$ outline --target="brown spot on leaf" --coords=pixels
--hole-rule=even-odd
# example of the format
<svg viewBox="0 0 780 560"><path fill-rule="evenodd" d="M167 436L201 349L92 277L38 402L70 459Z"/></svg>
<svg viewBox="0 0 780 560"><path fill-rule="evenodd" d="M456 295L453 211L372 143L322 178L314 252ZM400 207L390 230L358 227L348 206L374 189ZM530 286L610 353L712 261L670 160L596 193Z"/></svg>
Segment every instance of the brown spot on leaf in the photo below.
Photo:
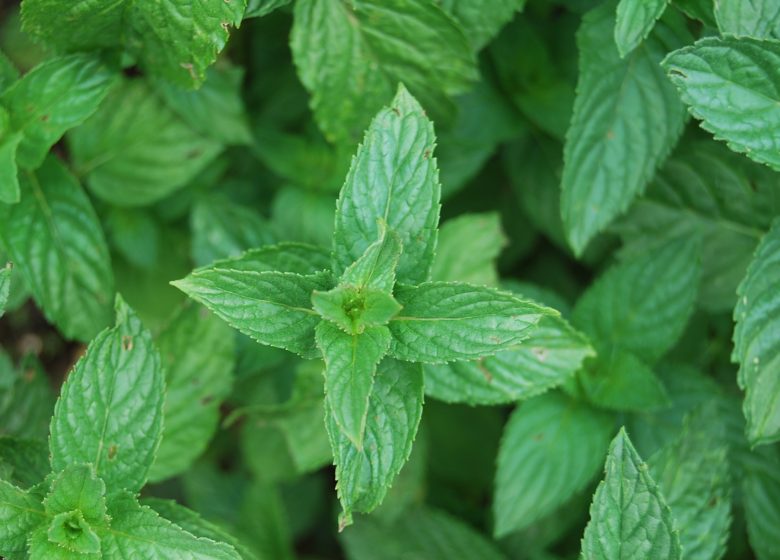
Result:
<svg viewBox="0 0 780 560"><path fill-rule="evenodd" d="M107 459L112 460L116 457L118 449L117 445L113 444L108 448Z"/></svg>
<svg viewBox="0 0 780 560"><path fill-rule="evenodd" d="M125 334L122 338L122 347L125 351L129 351L133 349L134 345L132 336L126 335Z"/></svg>

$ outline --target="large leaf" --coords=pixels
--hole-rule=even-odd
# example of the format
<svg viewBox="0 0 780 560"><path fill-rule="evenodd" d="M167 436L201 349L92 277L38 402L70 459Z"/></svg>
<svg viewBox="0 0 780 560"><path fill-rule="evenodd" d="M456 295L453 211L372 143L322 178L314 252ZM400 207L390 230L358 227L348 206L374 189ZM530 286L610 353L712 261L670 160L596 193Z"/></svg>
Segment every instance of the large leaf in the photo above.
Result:
<svg viewBox="0 0 780 560"><path fill-rule="evenodd" d="M338 201L333 242L334 273L339 275L363 254L367 247L380 238L380 218L400 237L403 249L397 268L397 280L403 283L418 283L427 279L435 250L440 201L440 188L436 163L432 156L435 140L432 124L419 104L402 86L391 105L381 110L372 122L354 158Z"/></svg>
<svg viewBox="0 0 780 560"><path fill-rule="evenodd" d="M613 40L614 7L611 1L586 14L577 36L580 53L580 75L572 120L567 133L564 154L561 209L569 241L576 253L580 254L592 238L628 207L635 197L643 191L655 171L672 149L683 129L685 110L672 86L668 82L658 64L666 52L683 44L688 38L662 23L657 25L651 35L626 58L621 59Z"/></svg>
<svg viewBox="0 0 780 560"><path fill-rule="evenodd" d="M66 338L88 340L111 321L114 282L108 250L100 225L89 200L74 177L51 155L37 172L25 172L21 174L22 197L20 203L12 206L0 205L0 239L46 317L55 324Z"/></svg>
<svg viewBox="0 0 780 560"><path fill-rule="evenodd" d="M700 126L714 134L716 139L725 141L732 150L743 153L754 160L780 171L780 44L775 41L728 37L722 38L709 37L672 53L664 60L663 65L693 115L702 121Z"/></svg>
<svg viewBox="0 0 780 560"><path fill-rule="evenodd" d="M443 363L451 361L475 359L494 354L521 342L529 337L533 328L543 316L555 316L556 312L497 289L454 282L427 282L414 287L398 286L394 294L403 309L389 324L393 339L389 354L399 359L428 363Z"/></svg>
<svg viewBox="0 0 780 560"><path fill-rule="evenodd" d="M159 354L153 343L151 335L122 300L117 298L117 325L100 333L90 344L86 353L78 362L64 384L51 423L50 446L52 469L58 471L73 463L89 463L106 483L109 495L124 489L136 493L144 485L162 434L164 386L164 376Z"/></svg>
<svg viewBox="0 0 780 560"><path fill-rule="evenodd" d="M431 109L440 110L448 104L446 95L464 90L477 76L474 55L468 40L456 22L433 3L423 0L302 0L295 3L295 21L292 32L291 43L294 59L302 82L312 95L311 104L318 123L329 139L350 142L357 140L373 115L389 101L398 83L403 82Z"/></svg>
<svg viewBox="0 0 780 560"><path fill-rule="evenodd" d="M85 177L88 187L98 196L111 204L123 206L147 205L163 198L185 185L207 166L222 148L219 143L193 130L180 118L141 80L124 80L112 91L100 108L89 120L69 134L68 139L77 173Z"/></svg>
<svg viewBox="0 0 780 560"><path fill-rule="evenodd" d="M668 351L680 337L695 306L700 272L698 245L695 239L677 238L662 244L612 267L591 285L577 303L572 318L573 325L582 330L598 345L612 346L629 351L651 364Z"/></svg>
<svg viewBox="0 0 780 560"><path fill-rule="evenodd" d="M353 512L370 512L381 503L393 481L409 457L422 413L423 395L423 378L421 366L385 359L379 365L370 399L365 434L362 449L358 449L339 429L332 414L328 410L326 424L333 449L336 468L337 488L343 511L340 522L341 527L351 524Z"/></svg>
<svg viewBox="0 0 780 560"><path fill-rule="evenodd" d="M606 476L597 489L590 510L591 518L586 528L582 543L582 559L589 560L652 560L663 558L667 560L680 560L682 553L678 532L674 527L672 515L657 485L650 475L647 466L641 459L631 443L623 428L610 445L605 468Z"/></svg>
<svg viewBox="0 0 780 560"><path fill-rule="evenodd" d="M733 357L740 365L738 380L741 388L746 391L743 409L747 422L747 436L752 445L771 443L780 440L780 376L777 371L780 366L780 293L780 221L776 221L759 245L744 279L738 289L738 300L734 312L735 328Z"/></svg>
<svg viewBox="0 0 780 560"><path fill-rule="evenodd" d="M625 57L643 41L652 30L656 22L662 15L668 4L669 0L621 0L618 4L616 16L616 21L614 33L616 45L621 57Z"/></svg>
<svg viewBox="0 0 780 560"><path fill-rule="evenodd" d="M164 410L164 426L162 440L150 473L150 479L156 481L171 477L187 469L190 465L204 450L217 428L220 416L220 407L232 388L233 370L235 363L235 338L230 328L215 316L193 304L178 314L159 336L157 341L165 371L166 391Z"/></svg>
<svg viewBox="0 0 780 560"><path fill-rule="evenodd" d="M611 416L584 403L578 403L559 393L551 393L530 400L522 404L514 411L505 428L498 456L494 498L495 536L500 537L528 526L536 520L552 512L586 487L597 474L614 428L614 422Z"/></svg>
<svg viewBox="0 0 780 560"><path fill-rule="evenodd" d="M714 12L719 30L724 34L757 38L762 39L780 39L780 4L775 0L717 0L714 4L715 8Z"/></svg>

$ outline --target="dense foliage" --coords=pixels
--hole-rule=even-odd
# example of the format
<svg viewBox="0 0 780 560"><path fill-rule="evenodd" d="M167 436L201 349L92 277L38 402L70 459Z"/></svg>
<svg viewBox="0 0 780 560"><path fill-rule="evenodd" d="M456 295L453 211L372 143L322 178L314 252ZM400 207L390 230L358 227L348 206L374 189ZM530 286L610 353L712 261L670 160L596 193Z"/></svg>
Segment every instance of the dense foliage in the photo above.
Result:
<svg viewBox="0 0 780 560"><path fill-rule="evenodd" d="M780 64L780 0L65 0L24 0L0 4L0 556L9 560L148 559L553 560L780 559Z"/></svg>

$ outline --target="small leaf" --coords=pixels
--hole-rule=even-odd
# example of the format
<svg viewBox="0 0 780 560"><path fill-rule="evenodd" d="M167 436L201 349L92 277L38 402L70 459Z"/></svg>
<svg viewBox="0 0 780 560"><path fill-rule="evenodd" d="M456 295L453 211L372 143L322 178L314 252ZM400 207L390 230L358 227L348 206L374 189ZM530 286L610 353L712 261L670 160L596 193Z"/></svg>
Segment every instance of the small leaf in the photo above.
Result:
<svg viewBox="0 0 780 560"><path fill-rule="evenodd" d="M312 295L312 304L315 310L321 317L337 326L344 332L348 334L360 334L368 327L384 326L400 311L401 307L392 296L383 291L372 289L359 290L347 285L337 287L327 292L314 291Z"/></svg>
<svg viewBox="0 0 780 560"><path fill-rule="evenodd" d="M385 225L381 225L379 239L374 243L368 246L363 254L345 270L338 283L354 286L359 289L370 288L390 293L395 285L395 275L402 249L400 238L394 231L388 230Z"/></svg>
<svg viewBox="0 0 780 560"><path fill-rule="evenodd" d="M780 45L775 41L767 40L707 37L690 46L671 52L663 62L663 66L694 117L701 120L701 127L714 134L716 139L725 141L732 150L746 155L755 161L766 164L776 170L780 169Z"/></svg>
<svg viewBox="0 0 780 560"><path fill-rule="evenodd" d="M31 531L45 522L46 515L39 499L4 480L0 479L0 555L12 558L24 558L27 547L27 539Z"/></svg>
<svg viewBox="0 0 780 560"><path fill-rule="evenodd" d="M591 518L586 528L582 543L582 558L588 560L653 560L661 558L669 560L680 560L682 553L678 532L675 528L671 513L657 485L648 472L648 467L641 459L631 443L624 429L621 429L610 445L605 468L606 475L594 494L590 512Z"/></svg>
<svg viewBox="0 0 780 560"><path fill-rule="evenodd" d="M63 385L51 424L50 449L53 470L58 471L73 463L90 463L106 484L109 496L123 489L136 493L144 485L162 434L164 378L159 354L153 343L151 335L122 300L117 298L117 325L100 333L90 344L85 355L79 360Z"/></svg>
<svg viewBox="0 0 780 560"><path fill-rule="evenodd" d="M390 107L382 109L372 122L353 160L337 204L333 249L333 273L339 275L363 255L367 248L380 237L382 222L400 238L403 251L398 262L397 275L398 282L417 283L427 280L436 244L436 230L439 218L440 188L436 163L432 156L435 140L432 124L419 103L401 86Z"/></svg>
<svg viewBox="0 0 780 560"><path fill-rule="evenodd" d="M51 516L76 510L80 512L85 520L92 524L107 524L107 509L105 497L106 489L103 481L96 477L90 465L82 464L74 464L68 466L53 478L49 492L43 502L46 512Z"/></svg>
<svg viewBox="0 0 780 560"><path fill-rule="evenodd" d="M555 315L554 311L520 299L508 293L489 288L454 282L428 282L415 287L399 286L396 291L396 298L403 308L399 315L393 318L389 324L393 339L389 354L402 360L430 363L444 363L449 361L474 359L495 354L527 339L542 316Z"/></svg>
<svg viewBox="0 0 780 560"><path fill-rule="evenodd" d="M378 365L388 350L390 343L390 334L387 327L371 327L359 334L346 334L331 323L324 321L317 326L316 333L317 345L322 353L325 363L325 388L327 404L333 419L341 431L354 445L358 450L362 450L369 406L369 398L371 394Z"/></svg>
<svg viewBox="0 0 780 560"><path fill-rule="evenodd" d="M663 14L670 0L621 0L618 4L614 35L618 51L622 59L629 54L648 36L656 22Z"/></svg>
<svg viewBox="0 0 780 560"><path fill-rule="evenodd" d="M532 399L518 406L512 414L504 430L498 456L494 498L495 536L501 537L525 527L555 510L578 492L582 491L597 474L603 455L607 450L614 423L611 416L584 403L579 403L559 393L550 393Z"/></svg>

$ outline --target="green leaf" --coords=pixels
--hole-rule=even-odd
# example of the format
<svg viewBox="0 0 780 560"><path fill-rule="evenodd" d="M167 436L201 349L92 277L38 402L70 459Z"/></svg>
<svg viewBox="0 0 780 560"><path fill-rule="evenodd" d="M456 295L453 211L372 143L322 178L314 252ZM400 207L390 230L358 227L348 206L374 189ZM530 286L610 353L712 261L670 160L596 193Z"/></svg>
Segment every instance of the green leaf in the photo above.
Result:
<svg viewBox="0 0 780 560"><path fill-rule="evenodd" d="M658 19L663 15L669 0L620 0L617 7L616 20L614 33L615 41L619 53L622 59L629 54L649 35Z"/></svg>
<svg viewBox="0 0 780 560"><path fill-rule="evenodd" d="M464 91L477 77L475 57L467 38L456 22L433 3L422 0L303 0L295 4L291 44L294 59L301 81L312 96L311 106L318 124L330 140L350 143L357 140L374 114L389 101L398 83L403 82L421 99L426 107L441 109L448 106L447 95Z"/></svg>
<svg viewBox="0 0 780 560"><path fill-rule="evenodd" d="M105 524L107 520L107 509L105 497L106 490L104 482L100 478L96 477L90 465L83 464L67 465L64 470L57 474L52 480L50 490L43 502L46 512L51 516L72 511L77 509L90 524Z"/></svg>
<svg viewBox="0 0 780 560"><path fill-rule="evenodd" d="M17 162L17 155L18 147L23 138L23 134L17 131L15 132L11 129L10 122L10 117L8 113L4 108L0 107L0 203L13 204L18 202L20 197Z"/></svg>
<svg viewBox="0 0 780 560"><path fill-rule="evenodd" d="M316 328L316 340L325 362L325 388L327 403L331 417L341 431L357 449L362 451L370 398L378 365L388 350L391 338L387 327L371 327L359 334L347 334L334 325L323 320Z"/></svg>
<svg viewBox="0 0 780 560"><path fill-rule="evenodd" d="M700 270L698 244L695 239L677 238L650 249L610 268L590 286L577 303L572 316L573 325L587 334L597 345L610 346L631 352L649 364L653 363L670 349L682 334L695 305L698 287Z"/></svg>
<svg viewBox="0 0 780 560"><path fill-rule="evenodd" d="M520 299L508 293L489 288L454 282L428 282L415 287L397 286L395 297L404 308L389 324L393 340L389 354L402 360L430 363L443 363L451 361L475 359L495 354L527 339L543 315L555 315L554 311Z"/></svg>
<svg viewBox="0 0 780 560"><path fill-rule="evenodd" d="M265 246L247 251L238 257L218 261L205 268L216 271L271 272L284 272L305 275L313 275L328 270L330 266L330 253L325 249L309 244L293 242L283 242L278 244Z"/></svg>
<svg viewBox="0 0 780 560"><path fill-rule="evenodd" d="M94 55L74 54L48 60L33 69L12 85L1 95L0 100L10 114L10 127L23 135L17 150L17 159L20 167L33 169L40 166L52 145L56 143L67 130L80 124L95 112L115 82L116 74L110 70Z"/></svg>
<svg viewBox="0 0 780 560"><path fill-rule="evenodd" d="M627 209L635 197L643 191L656 169L671 151L681 134L685 120L685 110L672 86L667 82L658 64L666 52L687 42L686 34L659 23L644 43L622 60L613 41L614 9L611 1L586 14L577 36L580 53L580 75L572 120L567 133L564 151L561 210L569 241L576 254L581 254L590 240L616 217Z"/></svg>
<svg viewBox="0 0 780 560"><path fill-rule="evenodd" d="M24 489L28 489L42 482L50 472L48 448L47 442L42 439L19 439L11 437L0 437L0 477Z"/></svg>
<svg viewBox="0 0 780 560"><path fill-rule="evenodd" d="M25 552L27 548L27 539L31 531L45 522L46 517L42 504L38 498L3 480L0 480L0 554L10 558L26 558Z"/></svg>
<svg viewBox="0 0 780 560"><path fill-rule="evenodd" d="M780 286L780 221L776 221L760 243L746 274L737 291L738 301L734 311L735 322L733 359L740 364L738 379L740 387L746 392L743 408L747 423L747 437L752 445L767 444L780 440L780 377L776 374L780 363L780 337L778 333L780 323L776 315L780 305L778 290Z"/></svg>
<svg viewBox="0 0 780 560"><path fill-rule="evenodd" d="M593 408L586 404L574 401L560 393L550 393L532 399L518 406L512 414L505 428L498 456L494 499L495 537L501 537L525 527L553 511L587 486L596 475L614 429L614 422L611 415Z"/></svg>
<svg viewBox="0 0 780 560"><path fill-rule="evenodd" d="M732 150L746 155L755 161L766 164L776 170L780 170L780 105L780 44L774 41L766 40L709 37L672 53L663 61L663 66L694 117L701 120L701 127L712 133L716 139L725 141ZM722 99L729 99L728 103L722 103Z"/></svg>
<svg viewBox="0 0 780 560"><path fill-rule="evenodd" d="M504 556L492 542L459 519L447 513L428 507L417 507L406 511L392 524L388 526L372 518L361 519L354 527L342 533L341 539L346 549L348 560L396 560L401 558L435 560L504 560Z"/></svg>
<svg viewBox="0 0 780 560"><path fill-rule="evenodd" d="M680 533L680 541L686 560L707 560L720 558L725 554L731 519L731 486L728 457L724 434L717 431L720 423L717 409L713 406L699 409L687 417L683 432L678 440L649 459L650 472L667 501Z"/></svg>
<svg viewBox="0 0 780 560"><path fill-rule="evenodd" d="M215 66L207 70L205 82L195 91L164 81L155 82L155 87L170 108L185 122L195 130L206 136L227 144L248 144L252 139L245 107L241 95L242 69L230 66Z"/></svg>
<svg viewBox="0 0 780 560"><path fill-rule="evenodd" d="M451 14L463 27L473 46L477 51L485 46L499 31L505 25L514 17L515 13L522 10L527 0L442 0L440 4L444 10Z"/></svg>
<svg viewBox="0 0 780 560"><path fill-rule="evenodd" d="M588 400L596 406L621 411L644 412L669 406L669 396L664 386L649 367L633 354L614 347L599 348L597 357L587 362L577 377L579 384Z"/></svg>
<svg viewBox="0 0 780 560"><path fill-rule="evenodd" d="M65 338L87 341L111 321L114 283L107 246L100 225L89 200L76 180L55 157L50 156L36 172L21 173L22 198L18 205L8 206L0 205L0 239L48 320L55 323Z"/></svg>
<svg viewBox="0 0 780 560"><path fill-rule="evenodd" d="M498 282L498 274L495 262L502 249L508 242L502 230L500 216L496 213L485 213L483 214L466 214L445 222L441 228L431 270L431 279L437 281L460 281L480 285L496 286Z"/></svg>
<svg viewBox="0 0 780 560"><path fill-rule="evenodd" d="M596 355L586 338L572 328L561 318L544 316L530 332L529 337L519 345L491 356L474 361L462 361L438 365L424 364L426 394L441 401L476 405L492 405L513 403L536 396L563 383L580 368L585 357Z"/></svg>
<svg viewBox="0 0 780 560"><path fill-rule="evenodd" d="M94 555L100 553L100 539L86 520L81 512L77 510L73 510L54 515L48 527L46 534L49 542L40 549L36 541L40 532L34 533L31 539L31 555L37 558L45 557L47 558L60 556L65 558L69 555ZM46 548L51 549L43 553Z"/></svg>
<svg viewBox="0 0 780 560"><path fill-rule="evenodd" d="M26 32L41 38L61 50L87 50L116 46L123 34L123 29L126 6L126 0L80 0L64 3L57 0L23 0L22 5L22 20Z"/></svg>
<svg viewBox="0 0 780 560"><path fill-rule="evenodd" d="M244 15L244 19L256 17L262 17L281 7L288 5L291 0L248 0L247 8Z"/></svg>
<svg viewBox="0 0 780 560"><path fill-rule="evenodd" d="M11 281L12 263L6 263L0 270L0 319L3 316L10 292Z"/></svg>
<svg viewBox="0 0 780 560"><path fill-rule="evenodd" d="M334 324L345 333L352 335L362 334L367 327L377 327L386 325L400 311L401 307L392 296L385 292L374 289L368 289L358 290L349 285L337 287L327 292L315 291L312 295L312 304L316 312L324 319Z"/></svg>
<svg viewBox="0 0 780 560"><path fill-rule="evenodd" d="M423 377L421 366L385 359L379 365L370 398L364 439L362 449L358 449L340 430L331 412L327 412L326 425L333 450L336 468L337 488L343 511L340 521L341 527L351 524L353 512L370 512L382 502L390 486L409 457L422 413L423 395Z"/></svg>
<svg viewBox="0 0 780 560"><path fill-rule="evenodd" d="M722 34L743 37L751 37L759 39L780 39L780 5L774 0L753 0L746 2L738 0L717 0L714 4L718 28Z"/></svg>
<svg viewBox="0 0 780 560"><path fill-rule="evenodd" d="M757 453L753 452L745 463L741 483L742 500L745 510L745 514L750 545L756 556L761 560L772 560L780 557L780 543L777 538L777 528L780 521L780 457L776 449L769 447L762 447Z"/></svg>
<svg viewBox="0 0 780 560"><path fill-rule="evenodd" d="M124 489L135 493L144 485L162 434L164 386L164 376L159 354L153 343L151 335L122 300L117 298L117 322L115 327L102 331L90 344L86 353L77 363L64 384L51 423L50 446L52 469L58 471L73 463L90 463L106 484L109 495Z"/></svg>
<svg viewBox="0 0 780 560"><path fill-rule="evenodd" d="M672 515L657 485L648 472L648 467L641 459L631 443L624 429L621 429L610 445L605 468L606 475L594 494L590 512L591 518L586 528L582 543L582 555L583 559L626 560L658 559L679 560L682 554L678 532L674 527Z"/></svg>
<svg viewBox="0 0 780 560"><path fill-rule="evenodd" d="M166 391L162 440L149 476L151 481L159 481L181 473L205 450L209 441L216 431L220 416L220 407L232 388L235 359L235 338L230 328L215 316L196 306L192 305L180 312L158 337L157 342L165 372Z"/></svg>
<svg viewBox="0 0 780 560"><path fill-rule="evenodd" d="M390 230L384 225L380 225L380 235L378 240L367 247L363 254L345 270L338 283L357 287L360 290L367 288L379 290L387 293L391 293L396 281L396 269L402 253L402 245L399 237L394 231Z"/></svg>
<svg viewBox="0 0 780 560"><path fill-rule="evenodd" d="M332 287L330 273L303 275L285 272L260 272L235 268L212 267L196 270L184 279L173 282L175 286L213 312L233 327L260 343L288 350L309 359L320 356L314 342L314 329L320 321L319 315L312 309L311 295L315 290L326 291ZM241 263L243 258L223 263Z"/></svg>
<svg viewBox="0 0 780 560"><path fill-rule="evenodd" d="M368 247L381 237L381 220L400 237L403 250L396 273L399 282L418 283L427 280L436 244L436 230L439 218L440 188L435 160L432 156L435 140L432 124L416 100L401 86L391 106L381 110L372 122L353 160L337 204L333 249L333 271L338 275L363 255Z"/></svg>
<svg viewBox="0 0 780 560"><path fill-rule="evenodd" d="M221 150L221 144L193 130L168 107L143 81L125 79L115 87L96 113L81 126L71 132L68 136L74 167L79 175L85 177L86 183L92 192L110 204L121 206L137 206L151 204L173 193L198 175Z"/></svg>
<svg viewBox="0 0 780 560"><path fill-rule="evenodd" d="M133 497L126 493L122 493L113 499L109 507L109 514L112 518L111 527L107 529L100 529L98 533L101 539L103 556L118 560L134 560L140 558L185 558L193 560L242 560L234 548L224 543L219 543L207 538L197 537L158 515L155 511L148 507L139 505Z"/></svg>
<svg viewBox="0 0 780 560"><path fill-rule="evenodd" d="M14 368L10 358L0 349L0 433L14 435L19 437L42 438L47 434L49 423L54 406L54 397L49 380L41 364L33 354L26 354L18 368Z"/></svg>

